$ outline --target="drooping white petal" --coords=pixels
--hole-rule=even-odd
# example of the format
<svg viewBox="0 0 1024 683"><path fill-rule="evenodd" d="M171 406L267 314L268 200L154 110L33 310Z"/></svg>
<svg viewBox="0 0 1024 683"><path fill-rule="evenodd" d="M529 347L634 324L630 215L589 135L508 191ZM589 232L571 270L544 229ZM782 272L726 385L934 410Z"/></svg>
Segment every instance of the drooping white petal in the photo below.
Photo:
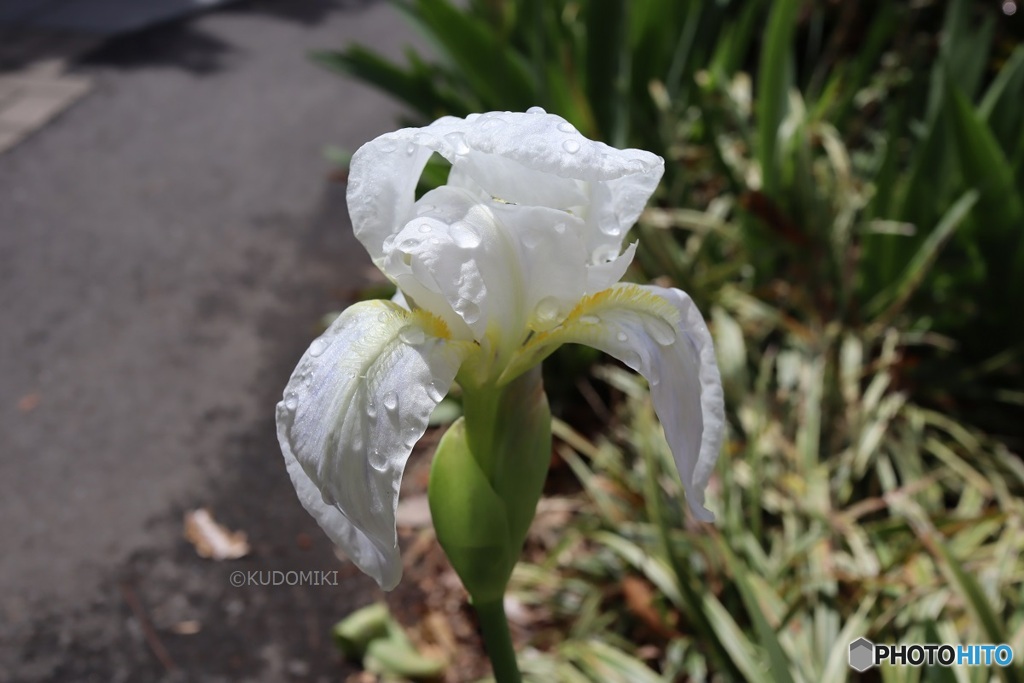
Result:
<svg viewBox="0 0 1024 683"><path fill-rule="evenodd" d="M414 445L424 432L431 412L448 390L469 346L452 340L442 321L422 312L411 312L391 302L367 301L346 309L322 336L315 340L298 364L277 407L277 433L287 467L302 504L351 559L387 591L394 587L402 575L395 526L399 487L406 461Z"/></svg>
<svg viewBox="0 0 1024 683"><path fill-rule="evenodd" d="M617 358L648 379L655 410L662 424L690 505L699 520L712 521L714 516L704 507L705 490L721 447L725 425L722 387L711 338L704 320L688 295L677 289L621 284L583 299L561 326L546 335L540 335L531 340L510 367L509 378L540 360L563 343L582 343L596 348Z"/></svg>
<svg viewBox="0 0 1024 683"><path fill-rule="evenodd" d="M634 149L619 150L583 137L561 117L542 113L495 112L463 118L445 117L426 127L403 129L380 137L360 148L352 159L349 178L348 202L355 233L378 265L382 262L385 240L405 227L413 216L414 190L429 156L435 151L453 163L449 184L520 205L539 206L569 211L584 221L586 251L618 249L627 230L635 222L663 174L663 159L648 152Z"/></svg>

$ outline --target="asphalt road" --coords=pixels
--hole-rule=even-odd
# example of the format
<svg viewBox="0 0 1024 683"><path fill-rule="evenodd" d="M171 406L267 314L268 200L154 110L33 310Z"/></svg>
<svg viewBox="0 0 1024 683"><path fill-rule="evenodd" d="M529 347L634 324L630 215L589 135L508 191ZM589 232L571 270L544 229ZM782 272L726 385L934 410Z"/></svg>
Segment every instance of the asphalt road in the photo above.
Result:
<svg viewBox="0 0 1024 683"><path fill-rule="evenodd" d="M381 96L308 63L307 50L341 46L354 38L396 55L410 32L385 4L299 1L287 3L245 3L178 24L119 39L76 68L96 79L93 92L38 134L0 158L0 618L0 681L337 680L343 668L326 637L328 625L348 609L374 597L369 584L342 571L339 588L231 587L227 578L234 569L334 570L339 567L325 539L301 509L287 479L273 433L273 405L322 312L342 307L371 270L367 257L349 232L342 185L332 180L321 152L327 143L351 148L395 126L397 107ZM230 564L201 560L182 538L182 513L207 505L221 521L248 534L254 555Z"/></svg>

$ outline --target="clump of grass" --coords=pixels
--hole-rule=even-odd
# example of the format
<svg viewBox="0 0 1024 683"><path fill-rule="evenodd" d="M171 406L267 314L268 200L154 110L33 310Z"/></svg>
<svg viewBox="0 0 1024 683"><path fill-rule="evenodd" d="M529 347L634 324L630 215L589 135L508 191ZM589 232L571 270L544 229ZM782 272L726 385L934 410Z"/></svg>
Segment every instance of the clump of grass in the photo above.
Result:
<svg viewBox="0 0 1024 683"><path fill-rule="evenodd" d="M556 655L538 658L538 680L555 671L559 680L726 680L845 681L848 643L862 635L878 643L917 642L1007 643L1024 652L1024 497L1024 465L1002 445L941 414L914 404L894 382L903 348L920 340L890 328L871 335L831 329L808 335L785 330L782 315L758 301L734 293L730 306L715 308L714 325L729 402L730 438L708 497L718 524L697 528L687 515L679 481L645 389L633 375L613 367L597 373L625 394L618 429L593 443L559 423L559 454L572 467L584 489L586 503L559 544L542 563L523 565L513 577L513 598L542 616L534 643ZM921 680L921 669L883 669L883 680ZM960 671L949 680L988 681L992 671ZM995 671L1001 680L1022 680L1019 667ZM749 340L772 339L760 352Z"/></svg>

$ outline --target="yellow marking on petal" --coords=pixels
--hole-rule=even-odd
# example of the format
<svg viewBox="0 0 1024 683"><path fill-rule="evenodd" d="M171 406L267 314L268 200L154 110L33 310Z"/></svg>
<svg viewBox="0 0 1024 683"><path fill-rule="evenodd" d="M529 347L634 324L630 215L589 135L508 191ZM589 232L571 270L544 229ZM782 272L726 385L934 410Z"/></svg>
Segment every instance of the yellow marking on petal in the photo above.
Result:
<svg viewBox="0 0 1024 683"><path fill-rule="evenodd" d="M439 317L423 309L418 309L408 313L408 316L428 334L432 336L446 340L452 340L451 332L446 322Z"/></svg>
<svg viewBox="0 0 1024 683"><path fill-rule="evenodd" d="M557 327L533 334L514 356L513 360L499 379L499 384L509 381L544 358L573 335L583 330L593 329L597 333L602 327L599 314L607 310L628 311L662 319L676 329L682 320L679 311L665 299L635 284L621 283L608 289L583 297ZM592 325L582 319L589 316L595 318Z"/></svg>
<svg viewBox="0 0 1024 683"><path fill-rule="evenodd" d="M679 313L670 303L663 298L644 289L638 285L629 283L623 283L584 297L579 301L567 317L563 325L588 314L593 314L602 308L611 306L642 310L647 313L657 315L674 324L679 322Z"/></svg>

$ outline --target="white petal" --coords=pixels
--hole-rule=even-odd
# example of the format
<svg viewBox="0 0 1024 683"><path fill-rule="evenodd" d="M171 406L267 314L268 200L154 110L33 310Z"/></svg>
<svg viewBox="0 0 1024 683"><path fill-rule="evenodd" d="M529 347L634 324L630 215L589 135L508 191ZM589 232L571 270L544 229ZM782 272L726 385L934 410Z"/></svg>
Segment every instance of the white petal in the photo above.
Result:
<svg viewBox="0 0 1024 683"><path fill-rule="evenodd" d="M385 239L401 230L412 217L415 187L423 168L433 151L454 163L450 183L518 204L574 211L586 224L585 242L589 253L601 247L620 247L624 235L638 217L663 174L664 162L660 157L638 149L619 150L585 138L561 117L540 113L494 112L460 119L447 116L426 127L403 129L380 137L360 148L352 158L349 178L348 203L356 235L380 266Z"/></svg>
<svg viewBox="0 0 1024 683"><path fill-rule="evenodd" d="M612 286L621 280L634 258L638 242L632 242L622 254L617 254L617 250L608 252L606 257L602 258L601 248L595 256L593 262L587 266L587 293L594 293L599 292Z"/></svg>
<svg viewBox="0 0 1024 683"><path fill-rule="evenodd" d="M386 240L381 268L412 301L444 318L458 338L462 328L467 326L476 340L482 342L488 334L513 335L502 342L518 347L528 328L543 329L554 326L569 313L576 301L584 294L587 281L587 255L582 236L585 229L581 220L567 212L543 207L513 205L489 199L484 200L464 189L446 186L428 193L417 204L414 217L398 234Z"/></svg>
<svg viewBox="0 0 1024 683"><path fill-rule="evenodd" d="M395 525L399 488L406 461L414 445L424 432L431 412L448 390L469 347L463 343L450 341L444 323L422 312L410 312L391 302L367 301L347 308L321 337L315 340L298 364L277 407L278 438L299 500L327 533L365 573L371 574L386 591L394 587L402 575Z"/></svg>
<svg viewBox="0 0 1024 683"><path fill-rule="evenodd" d="M699 520L712 521L714 516L704 508L705 490L721 448L725 425L722 387L711 338L704 320L688 295L677 289L621 284L583 300L563 325L548 335L539 336L523 349L523 359L515 362L513 372L537 362L563 343L582 343L599 349L617 358L648 380L656 413L661 421L690 505Z"/></svg>

